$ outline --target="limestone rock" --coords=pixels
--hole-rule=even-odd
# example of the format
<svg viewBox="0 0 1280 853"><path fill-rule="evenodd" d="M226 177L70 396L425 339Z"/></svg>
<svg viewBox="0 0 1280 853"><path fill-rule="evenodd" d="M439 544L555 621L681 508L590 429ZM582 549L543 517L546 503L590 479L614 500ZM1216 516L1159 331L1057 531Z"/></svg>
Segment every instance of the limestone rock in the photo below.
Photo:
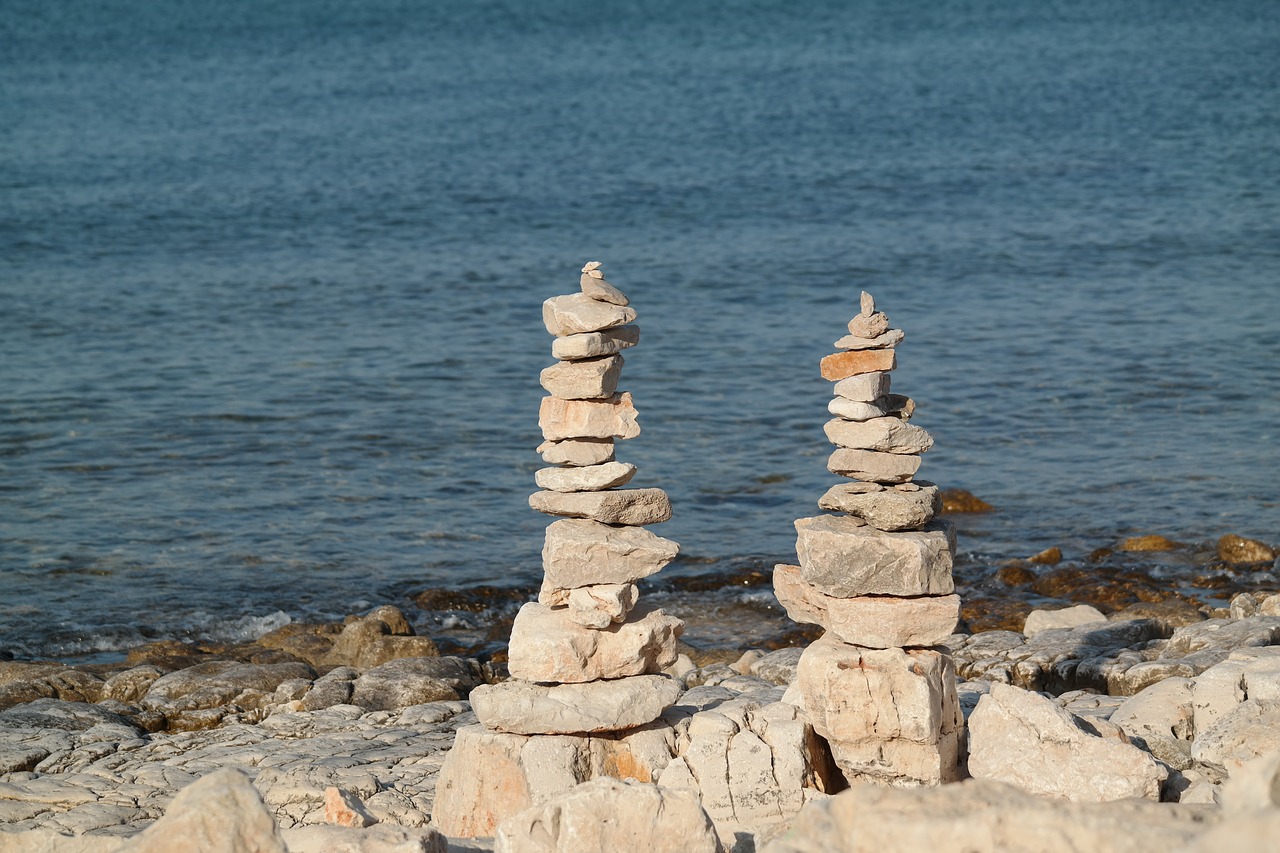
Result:
<svg viewBox="0 0 1280 853"><path fill-rule="evenodd" d="M826 595L804 581L799 566L779 565L774 569L774 593L793 621L819 625L844 642L870 648L920 647L942 645L955 630L960 614L960 599L958 595L932 596L909 598L890 596L867 596L852 598L838 598Z"/></svg>
<svg viewBox="0 0 1280 853"><path fill-rule="evenodd" d="M634 607L638 599L638 588L633 584L600 584L567 590L557 590L539 594L539 603L548 607L564 607L564 617L580 625L599 629L624 620Z"/></svg>
<svg viewBox="0 0 1280 853"><path fill-rule="evenodd" d="M825 379L832 381L841 380L857 374L890 371L896 366L896 358L894 349L872 349L868 350L854 350L838 352L824 357L820 364L821 375Z"/></svg>
<svg viewBox="0 0 1280 853"><path fill-rule="evenodd" d="M628 298L617 288L605 280L599 262L589 262L582 270L580 285L582 292L593 299L618 305L625 306L629 304Z"/></svg>
<svg viewBox="0 0 1280 853"><path fill-rule="evenodd" d="M854 401L841 396L835 396L828 405L828 412L848 421L857 422L885 417L887 412L878 401L868 402Z"/></svg>
<svg viewBox="0 0 1280 853"><path fill-rule="evenodd" d="M187 850L213 853L286 853L286 848L273 816L246 775L239 770L224 768L210 773L182 790L166 810L165 816L126 844L119 853L168 853L175 850Z"/></svg>
<svg viewBox="0 0 1280 853"><path fill-rule="evenodd" d="M619 679L578 684L541 685L515 680L475 688L471 694L472 705L478 719L489 729L522 734L568 734L615 731L637 727L656 720L679 696L682 687L675 680L661 675L642 675Z"/></svg>
<svg viewBox="0 0 1280 853"><path fill-rule="evenodd" d="M587 519L562 519L547 526L543 551L544 579L542 589L547 592L605 583L632 583L660 570L678 555L679 547L675 542L665 539L639 527L614 527Z"/></svg>
<svg viewBox="0 0 1280 853"><path fill-rule="evenodd" d="M398 710L415 705L444 700L455 700L466 696L471 689L482 682L483 678L477 662L471 659L454 657L399 658L365 672L353 681L350 704L369 710Z"/></svg>
<svg viewBox="0 0 1280 853"><path fill-rule="evenodd" d="M1192 703L1193 682L1186 678L1173 677L1154 683L1123 702L1109 717L1109 721L1120 728L1133 743L1178 770L1185 770L1191 766L1191 741L1194 735L1194 715Z"/></svg>
<svg viewBox="0 0 1280 853"><path fill-rule="evenodd" d="M556 338L552 345L552 356L560 360L577 360L615 354L638 343L640 338L639 326L625 325L603 331L575 334Z"/></svg>
<svg viewBox="0 0 1280 853"><path fill-rule="evenodd" d="M535 472L535 480L540 488L556 492L582 492L599 491L624 485L631 480L637 470L634 464L614 461L591 466L542 468Z"/></svg>
<svg viewBox="0 0 1280 853"><path fill-rule="evenodd" d="M833 389L834 395L853 401L870 403L889 393L890 389L890 374L886 372L860 374L847 378L836 383Z"/></svg>
<svg viewBox="0 0 1280 853"><path fill-rule="evenodd" d="M874 312L868 315L859 314L849 321L848 328L851 335L860 338L875 338L889 331L889 322L887 316L881 312Z"/></svg>
<svg viewBox="0 0 1280 853"><path fill-rule="evenodd" d="M392 606L384 606L346 624L323 659L324 665L351 666L360 669L369 669L402 657L426 657L439 655L438 649L430 638L416 636L400 610Z"/></svg>
<svg viewBox="0 0 1280 853"><path fill-rule="evenodd" d="M572 493L548 491L536 492L529 497L530 507L546 514L588 519L607 524L637 526L659 523L669 520L672 515L670 499L664 490L657 488L644 488Z"/></svg>
<svg viewBox="0 0 1280 853"><path fill-rule="evenodd" d="M553 297L543 302L543 322L550 334L560 337L582 333L599 332L629 323L637 317L634 309L596 300L584 293L578 293Z"/></svg>
<svg viewBox="0 0 1280 853"><path fill-rule="evenodd" d="M940 735L936 742L924 744L901 738L852 742L830 741L831 756L849 784L870 783L895 787L933 786L957 781L962 777L959 764L961 731L953 730Z"/></svg>
<svg viewBox="0 0 1280 853"><path fill-rule="evenodd" d="M888 484L904 483L910 481L922 463L919 456L854 449L839 447L829 457L827 468L830 472L857 479Z"/></svg>
<svg viewBox="0 0 1280 853"><path fill-rule="evenodd" d="M675 662L677 654L676 642L684 623L659 609L644 607L633 610L628 621L610 624L600 629L588 628L571 620L562 612L531 601L521 608L514 621L509 646L508 668L513 678L539 682L575 683L656 673Z"/></svg>
<svg viewBox="0 0 1280 853"><path fill-rule="evenodd" d="M633 405L631 393L623 392L603 401L564 400L554 397L543 397L540 409L539 422L544 438L550 441L558 441L564 439L586 439L633 438L641 432L636 419L638 414Z"/></svg>
<svg viewBox="0 0 1280 853"><path fill-rule="evenodd" d="M520 756L528 738L519 735L492 731L478 725L458 729L454 743L439 772L432 815L434 825L449 837L492 837L499 822L533 805L529 781Z"/></svg>
<svg viewBox="0 0 1280 853"><path fill-rule="evenodd" d="M537 451L545 462L558 465L587 466L613 461L615 451L613 438L601 439L569 439L558 441L545 441L537 447Z"/></svg>
<svg viewBox="0 0 1280 853"><path fill-rule="evenodd" d="M369 827L377 820L370 815L358 797L344 789L331 786L325 789L324 794L325 822L337 826L359 828Z"/></svg>
<svg viewBox="0 0 1280 853"><path fill-rule="evenodd" d="M622 356L615 355L598 358L572 361L562 361L543 369L540 375L540 384L550 395L563 399L603 399L611 397L615 392L619 376L624 363Z"/></svg>
<svg viewBox="0 0 1280 853"><path fill-rule="evenodd" d="M1158 801L1167 771L1145 752L1130 745L1084 733L1070 714L1039 694L996 683L989 694L982 697L969 719L969 771L974 778L1003 782L1034 794L1095 802L1139 797Z"/></svg>
<svg viewBox="0 0 1280 853"><path fill-rule="evenodd" d="M1280 751L1280 701L1251 697L1240 703L1228 713L1214 722L1207 730L1199 731L1191 746L1191 756L1209 775L1214 781L1220 781L1233 774L1246 764L1264 755Z"/></svg>
<svg viewBox="0 0 1280 853"><path fill-rule="evenodd" d="M933 439L926 430L895 417L882 417L860 422L850 421L838 418L828 421L824 426L824 431L830 441L840 447L885 452L897 454L917 454L925 452L933 446Z"/></svg>
<svg viewBox="0 0 1280 853"><path fill-rule="evenodd" d="M871 526L884 531L917 530L933 519L941 510L941 497L937 486L923 481L914 482L922 488L908 491L896 488L869 490L866 482L855 482L835 485L819 499L818 504L821 509L847 513L861 519Z"/></svg>
<svg viewBox="0 0 1280 853"><path fill-rule="evenodd" d="M904 331L897 329L889 329L882 334L871 338L866 338L851 334L840 338L834 342L835 349L844 350L884 349L894 347L904 339Z"/></svg>
<svg viewBox="0 0 1280 853"><path fill-rule="evenodd" d="M722 849L714 827L695 793L600 777L585 783L543 805L530 808L506 820L496 829L495 853L593 853L628 850L661 853L719 853Z"/></svg>
<svg viewBox="0 0 1280 853"><path fill-rule="evenodd" d="M355 828L326 824L301 826L283 830L282 834L290 853L449 853L448 839L434 828L397 826L386 822L369 828Z"/></svg>
<svg viewBox="0 0 1280 853"><path fill-rule="evenodd" d="M1071 607L1053 610L1033 610L1028 615L1023 630L1025 636L1032 637L1043 631L1108 621L1106 616L1091 605L1079 605Z"/></svg>
<svg viewBox="0 0 1280 853"><path fill-rule="evenodd" d="M935 519L919 531L883 532L869 527L854 518L824 515L796 520L798 557L804 580L829 596L844 598L868 595L917 596L952 594L954 587L951 572L955 547L955 527L948 522Z"/></svg>

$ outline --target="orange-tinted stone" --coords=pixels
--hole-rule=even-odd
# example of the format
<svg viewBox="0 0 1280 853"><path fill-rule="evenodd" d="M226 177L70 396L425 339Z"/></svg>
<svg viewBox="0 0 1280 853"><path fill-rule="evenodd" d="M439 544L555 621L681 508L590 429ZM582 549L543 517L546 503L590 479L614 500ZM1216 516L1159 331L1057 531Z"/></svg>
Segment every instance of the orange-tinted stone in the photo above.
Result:
<svg viewBox="0 0 1280 853"><path fill-rule="evenodd" d="M993 511L993 506L963 489L949 489L941 492L944 513L977 513Z"/></svg>
<svg viewBox="0 0 1280 853"><path fill-rule="evenodd" d="M895 351L891 349L882 350L863 350L849 351L832 354L823 358L820 364L821 374L827 380L836 381L860 374L893 370L896 365Z"/></svg>

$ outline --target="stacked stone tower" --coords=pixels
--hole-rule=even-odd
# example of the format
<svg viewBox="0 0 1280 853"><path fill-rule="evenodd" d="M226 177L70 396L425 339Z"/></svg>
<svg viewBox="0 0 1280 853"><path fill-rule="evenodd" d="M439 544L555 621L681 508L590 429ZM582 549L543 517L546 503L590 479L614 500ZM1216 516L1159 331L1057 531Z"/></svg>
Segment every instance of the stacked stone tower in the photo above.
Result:
<svg viewBox="0 0 1280 853"><path fill-rule="evenodd" d="M868 781L897 786L932 784L955 780L962 728L952 661L943 644L958 624L959 604L951 574L956 543L953 525L934 518L941 505L936 485L914 479L922 454L934 443L927 432L909 422L915 404L908 398L890 393L889 373L896 367L896 347L904 336L863 292L860 313L849 322L849 334L835 343L838 351L820 362L823 377L836 383L825 433L835 446L827 469L851 480L831 488L819 499L819 507L835 513L796 520L798 566L778 565L774 575L775 594L793 620L822 626L826 633L803 653L787 699L805 710L816 731L828 741L838 766L850 782Z"/></svg>

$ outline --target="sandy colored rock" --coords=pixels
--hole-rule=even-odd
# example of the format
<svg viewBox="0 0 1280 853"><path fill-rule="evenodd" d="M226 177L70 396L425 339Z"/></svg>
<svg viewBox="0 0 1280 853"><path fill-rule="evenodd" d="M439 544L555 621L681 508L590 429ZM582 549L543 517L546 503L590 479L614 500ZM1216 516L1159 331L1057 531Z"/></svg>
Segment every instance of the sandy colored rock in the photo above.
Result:
<svg viewBox="0 0 1280 853"><path fill-rule="evenodd" d="M341 788L330 786L324 790L324 818L326 823L344 827L362 828L373 825L376 821L368 812L360 799L350 792Z"/></svg>
<svg viewBox="0 0 1280 853"><path fill-rule="evenodd" d="M1161 680L1125 700L1109 717L1109 722L1117 726L1138 746L1145 749L1157 758L1180 770L1191 767L1191 741L1194 734L1194 713L1192 703L1193 682L1187 678L1173 677Z"/></svg>
<svg viewBox="0 0 1280 853"><path fill-rule="evenodd" d="M855 350L838 352L824 357L820 364L821 375L825 379L832 381L841 380L857 374L888 371L893 370L896 365L896 357L893 349L878 349L876 350Z"/></svg>
<svg viewBox="0 0 1280 853"><path fill-rule="evenodd" d="M947 595L955 591L951 573L956 541L954 525L936 518L921 531L887 532L876 530L853 518L824 515L796 520L798 557L805 581L827 595L842 598L870 595L916 596L921 595Z"/></svg>
<svg viewBox="0 0 1280 853"><path fill-rule="evenodd" d="M1205 730L1196 732L1196 736L1191 745L1191 756L1198 765L1207 771L1213 781L1223 781L1244 766L1262 756L1280 751L1280 701L1250 697L1237 705Z"/></svg>
<svg viewBox="0 0 1280 853"><path fill-rule="evenodd" d="M1126 538L1118 544L1117 550L1128 552L1156 552L1177 550L1184 547L1181 543L1175 542L1161 535L1154 534Z"/></svg>
<svg viewBox="0 0 1280 853"><path fill-rule="evenodd" d="M853 742L833 741L829 744L833 760L847 782L853 785L865 783L895 787L933 786L958 781L962 775L959 761L961 732L956 730L943 733L935 743L920 743L902 738Z"/></svg>
<svg viewBox="0 0 1280 853"><path fill-rule="evenodd" d="M885 531L917 530L933 519L941 510L941 499L937 485L920 481L916 482L921 488L904 492L897 487L889 488L867 489L868 483L857 481L833 486L818 500L819 508L856 516L877 529Z"/></svg>
<svg viewBox="0 0 1280 853"><path fill-rule="evenodd" d="M1270 545L1258 540L1245 538L1235 534L1228 534L1223 536L1218 540L1217 547L1218 556L1225 562L1237 565L1246 565L1271 562L1276 559L1277 553Z"/></svg>
<svg viewBox="0 0 1280 853"><path fill-rule="evenodd" d="M605 399L614 395L624 361L620 354L598 358L575 361L562 361L543 369L540 374L540 384L550 395L563 399Z"/></svg>
<svg viewBox="0 0 1280 853"><path fill-rule="evenodd" d="M545 462L556 465L587 466L613 461L615 453L614 439L610 438L602 439L569 439L558 441L545 441L538 446L537 451Z"/></svg>
<svg viewBox="0 0 1280 853"><path fill-rule="evenodd" d="M1104 623L1108 621L1104 613L1089 605L1078 605L1072 607L1050 610L1034 610L1028 614L1023 631L1025 636L1032 637L1043 631L1100 622Z"/></svg>
<svg viewBox="0 0 1280 853"><path fill-rule="evenodd" d="M592 628L605 628L612 624L624 621L638 600L638 588L633 584L600 584L567 590L556 590L539 594L539 603L547 607L560 607L565 617L577 624Z"/></svg>
<svg viewBox="0 0 1280 853"><path fill-rule="evenodd" d="M642 606L633 610L626 622L612 623L601 629L588 628L569 619L562 611L531 602L522 606L514 621L509 646L508 668L513 678L539 682L577 683L656 673L675 662L677 655L676 641L683 629L683 622L659 609Z"/></svg>
<svg viewBox="0 0 1280 853"><path fill-rule="evenodd" d="M507 819L496 830L494 853L600 853L604 851L652 851L658 853L719 853L722 849L713 824L694 793L608 778L599 778L584 783L543 805L531 808Z"/></svg>
<svg viewBox="0 0 1280 853"><path fill-rule="evenodd" d="M777 565L773 577L775 595L793 621L820 626L842 641L870 648L924 647L942 645L955 630L960 615L960 599L958 595L928 596L914 598L867 596L851 598L838 598L826 595L804 581L799 566Z"/></svg>
<svg viewBox="0 0 1280 853"><path fill-rule="evenodd" d="M550 491L567 492L599 491L625 485L634 475L637 469L633 464L613 461L591 466L557 467L539 469L535 473L535 481L540 488Z"/></svg>
<svg viewBox="0 0 1280 853"><path fill-rule="evenodd" d="M842 337L834 342L834 348L841 350L887 349L894 347L904 339L904 331L897 329L890 329L882 334L872 338L866 338L851 334Z"/></svg>
<svg viewBox="0 0 1280 853"><path fill-rule="evenodd" d="M616 527L585 519L562 519L547 526L543 551L544 580L541 588L546 592L604 583L631 583L659 571L679 554L678 544L638 527Z"/></svg>
<svg viewBox="0 0 1280 853"><path fill-rule="evenodd" d="M593 492L536 492L529 497L529 504L534 509L550 515L589 519L607 524L639 526L664 522L672 517L671 501L664 490L657 488L640 489L615 489Z"/></svg>
<svg viewBox="0 0 1280 853"><path fill-rule="evenodd" d="M1034 794L1085 802L1097 802L1138 797L1157 801L1167 771L1145 752L1126 743L1085 733L1077 724L1071 714L1040 694L998 683L980 700L969 718L969 771L974 778L1002 782Z"/></svg>
<svg viewBox="0 0 1280 853"><path fill-rule="evenodd" d="M564 400L554 397L544 397L540 405L539 424L545 439L552 441L567 439L584 439L633 438L640 434L640 428L636 420L638 413L634 407L631 394L624 391L604 401Z"/></svg>
<svg viewBox="0 0 1280 853"><path fill-rule="evenodd" d="M247 776L239 770L226 768L213 771L182 790L170 805L161 819L121 847L121 853L170 853L177 850L199 851L205 853L286 853L286 848L273 816Z"/></svg>
<svg viewBox="0 0 1280 853"><path fill-rule="evenodd" d="M638 344L640 337L639 327L634 325L625 325L603 331L576 334L556 338L552 344L552 354L556 359L569 361L611 355Z"/></svg>
<svg viewBox="0 0 1280 853"><path fill-rule="evenodd" d="M829 441L842 448L859 449L900 454L917 454L925 452L933 446L933 439L926 430L895 417L882 417L859 422L855 422L838 418L828 421L824 426L824 431Z"/></svg>
<svg viewBox="0 0 1280 853"><path fill-rule="evenodd" d="M835 449L828 460L827 468L830 472L857 479L888 484L909 482L920 467L921 461L918 456L843 448Z"/></svg>
<svg viewBox="0 0 1280 853"><path fill-rule="evenodd" d="M543 304L543 320L548 332L559 337L583 333L599 332L629 323L636 318L636 312L632 308L594 299L583 292L549 298Z"/></svg>
<svg viewBox="0 0 1280 853"><path fill-rule="evenodd" d="M836 383L833 389L835 395L852 401L871 402L889 393L890 387L890 373L876 372L855 375Z"/></svg>
<svg viewBox="0 0 1280 853"><path fill-rule="evenodd" d="M868 315L862 314L857 315L849 321L848 328L851 335L860 338L876 338L889 331L889 320L883 312L874 312Z"/></svg>
<svg viewBox="0 0 1280 853"><path fill-rule="evenodd" d="M470 695L473 709L481 723L492 730L524 734L571 734L616 731L633 728L653 721L675 702L681 691L680 683L663 675L641 675L622 679L575 684L541 685L513 679L501 683L477 687Z"/></svg>
<svg viewBox="0 0 1280 853"><path fill-rule="evenodd" d="M437 777L432 824L448 836L465 838L492 837L501 821L533 805L530 786L522 760L522 750L529 738L518 735L492 731L478 725L460 728Z"/></svg>
<svg viewBox="0 0 1280 853"><path fill-rule="evenodd" d="M628 305L629 301L623 292L609 282L602 278L596 278L588 274L583 274L580 278L580 286L583 294L594 300L622 306Z"/></svg>
<svg viewBox="0 0 1280 853"><path fill-rule="evenodd" d="M854 401L837 395L828 403L828 411L832 414L849 421L863 421L885 417L887 411L877 402L868 402Z"/></svg>

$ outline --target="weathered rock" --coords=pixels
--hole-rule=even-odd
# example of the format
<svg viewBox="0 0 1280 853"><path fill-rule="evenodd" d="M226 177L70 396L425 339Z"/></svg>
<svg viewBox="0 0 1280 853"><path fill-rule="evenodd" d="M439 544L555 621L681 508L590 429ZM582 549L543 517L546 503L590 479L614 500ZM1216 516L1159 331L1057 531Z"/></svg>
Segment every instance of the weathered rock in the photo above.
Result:
<svg viewBox="0 0 1280 853"><path fill-rule="evenodd" d="M552 345L552 356L560 360L577 360L615 354L638 343L640 336L639 326L625 325L602 331L577 334L556 338Z"/></svg>
<svg viewBox="0 0 1280 853"><path fill-rule="evenodd" d="M660 570L678 555L679 547L675 542L665 539L639 527L614 527L587 519L562 519L547 526L542 556L545 574L542 589L547 592L605 583L632 583Z"/></svg>
<svg viewBox="0 0 1280 853"><path fill-rule="evenodd" d="M558 441L545 441L536 448L546 463L562 465L587 466L613 461L615 452L614 441L611 437L602 439L569 439Z"/></svg>
<svg viewBox="0 0 1280 853"><path fill-rule="evenodd" d="M554 397L544 397L540 406L539 424L545 439L555 441L564 439L605 438L633 438L641 432L636 420L637 412L633 405L631 394L624 392L603 401L579 400L564 400Z"/></svg>
<svg viewBox="0 0 1280 853"><path fill-rule="evenodd" d="M820 363L821 374L823 378L832 381L842 380L854 375L866 373L892 371L896 365L896 358L894 349L870 349L866 350L848 350L825 356Z"/></svg>
<svg viewBox="0 0 1280 853"><path fill-rule="evenodd" d="M428 657L438 655L439 650L430 638L416 636L400 610L391 606L383 606L345 625L324 658L324 665L352 666L361 669L369 669L399 658L410 657Z"/></svg>
<svg viewBox="0 0 1280 853"><path fill-rule="evenodd" d="M656 673L675 662L677 655L676 641L683 629L683 622L658 609L642 606L632 611L628 620L599 629L588 628L569 619L564 612L531 601L521 608L514 621L509 648L508 668L512 677L537 682L577 683Z"/></svg>
<svg viewBox="0 0 1280 853"><path fill-rule="evenodd" d="M658 853L683 853L689 851L719 853L722 849L713 824L694 793L608 778L599 778L582 784L543 805L530 808L502 822L497 828L494 849L498 853L595 853L614 850L654 851Z"/></svg>
<svg viewBox="0 0 1280 853"><path fill-rule="evenodd" d="M121 848L120 853L168 853L177 849L210 853L286 853L286 848L273 816L246 775L238 770L227 768L214 771L182 790L167 809L165 816Z"/></svg>
<svg viewBox="0 0 1280 853"><path fill-rule="evenodd" d="M1154 683L1128 699L1110 715L1109 721L1120 727L1132 742L1176 769L1185 770L1191 766L1191 741L1194 736L1193 682L1186 678L1173 677Z"/></svg>
<svg viewBox="0 0 1280 853"><path fill-rule="evenodd" d="M892 596L832 597L805 583L799 566L777 565L774 574L774 590L779 602L793 621L819 625L844 642L870 648L889 648L942 645L955 630L961 612L959 595L931 596L908 598Z"/></svg>
<svg viewBox="0 0 1280 853"><path fill-rule="evenodd" d="M99 700L104 681L96 675L58 664L37 664L13 661L0 661L0 709L33 701L42 698L52 698L75 702L93 702Z"/></svg>
<svg viewBox="0 0 1280 853"><path fill-rule="evenodd" d="M834 395L853 401L870 403L889 393L890 389L890 374L886 372L876 372L856 375L837 382L833 389Z"/></svg>
<svg viewBox="0 0 1280 853"><path fill-rule="evenodd" d="M1155 534L1150 534L1127 538L1118 544L1117 550L1128 552L1155 552L1176 550L1184 547L1181 543L1175 542L1161 535Z"/></svg>
<svg viewBox="0 0 1280 853"><path fill-rule="evenodd" d="M890 329L877 336L869 338L851 334L842 337L833 343L836 349L845 350L880 349L894 347L904 339L904 331L897 329Z"/></svg>
<svg viewBox="0 0 1280 853"><path fill-rule="evenodd" d="M989 694L981 698L969 719L969 772L974 778L1009 783L1030 793L1081 801L1102 801L1139 797L1158 801L1167 771L1148 754L1131 745L1086 734L1070 714L1039 694L996 683Z"/></svg>
<svg viewBox="0 0 1280 853"><path fill-rule="evenodd" d="M634 607L638 599L638 588L633 584L600 584L565 590L556 590L539 594L539 603L548 607L562 607L564 616L577 624L598 629L605 628L614 623L623 622Z"/></svg>
<svg viewBox="0 0 1280 853"><path fill-rule="evenodd" d="M640 675L621 679L580 684L539 685L517 680L474 688L470 698L477 717L488 729L521 734L571 734L616 731L637 727L655 720L678 699L681 688L678 682L663 675Z"/></svg>
<svg viewBox="0 0 1280 853"><path fill-rule="evenodd" d="M344 789L331 786L324 790L325 822L331 824L344 827L364 828L375 823L376 819L370 815L358 797Z"/></svg>
<svg viewBox="0 0 1280 853"><path fill-rule="evenodd" d="M211 715L197 712L215 710L233 703L240 707L259 707L267 702L278 685L285 680L297 678L314 679L317 673L304 663L288 663L260 665L226 661L211 661L168 674L154 681L140 703L144 708L163 714L172 729L197 729L215 725L222 716L222 712Z"/></svg>
<svg viewBox="0 0 1280 853"><path fill-rule="evenodd" d="M1280 700L1249 698L1241 702L1205 730L1199 731L1191 745L1191 756L1198 766L1206 770L1212 780L1221 781L1260 756L1280 752Z"/></svg>
<svg viewBox="0 0 1280 853"><path fill-rule="evenodd" d="M870 450L898 454L920 454L933 447L933 438L923 429L895 417L882 417L858 422L838 418L828 421L824 426L824 431L831 442L843 448Z"/></svg>
<svg viewBox="0 0 1280 853"><path fill-rule="evenodd" d="M888 414L883 406L879 401L865 402L850 400L844 397L836 396L828 403L828 411L832 414L849 421L858 422L884 417Z"/></svg>
<svg viewBox="0 0 1280 853"><path fill-rule="evenodd" d="M1091 605L1078 605L1073 607L1054 610L1034 610L1028 615L1023 632L1028 638L1046 630L1075 627L1082 625L1107 621L1106 616Z"/></svg>
<svg viewBox="0 0 1280 853"><path fill-rule="evenodd" d="M637 526L666 522L673 514L668 494L660 488L645 488L572 493L548 491L536 492L529 497L529 504L533 509L552 515L588 519L607 524Z"/></svg>
<svg viewBox="0 0 1280 853"><path fill-rule="evenodd" d="M103 683L100 696L101 700L110 699L132 703L140 700L150 688L165 672L162 668L151 664L129 668L110 677Z"/></svg>
<svg viewBox="0 0 1280 853"><path fill-rule="evenodd" d="M634 309L594 299L584 293L551 297L543 303L543 321L549 333L558 337L584 333L599 332L631 322L637 316Z"/></svg>
<svg viewBox="0 0 1280 853"><path fill-rule="evenodd" d="M529 739L521 735L492 731L478 725L459 728L454 743L439 772L432 816L434 825L449 837L492 837L501 821L530 807L534 803L526 768L522 760L522 750Z"/></svg>
<svg viewBox="0 0 1280 853"><path fill-rule="evenodd" d="M624 361L620 354L598 358L573 361L563 361L543 369L540 375L540 383L549 394L562 399L606 399L614 394Z"/></svg>
<svg viewBox="0 0 1280 853"><path fill-rule="evenodd" d="M954 782L961 778L960 759L961 731L955 730L941 734L936 742L924 744L905 739L873 740L854 742L830 741L830 747L833 761L850 784L869 783L894 787L931 786Z"/></svg>
<svg viewBox="0 0 1280 853"><path fill-rule="evenodd" d="M933 520L923 530L891 533L879 531L849 517L818 516L796 520L798 556L804 580L825 594L839 598L873 595L915 596L920 595L947 595L955 591L951 571L955 546L955 527L948 522Z"/></svg>
<svg viewBox="0 0 1280 853"><path fill-rule="evenodd" d="M888 531L914 530L923 527L940 512L941 504L938 486L920 480L914 484L922 487L909 492L898 488L881 488L873 491L867 489L868 483L855 481L834 486L817 501L820 508L837 512L843 512L857 517L879 530Z"/></svg>
<svg viewBox="0 0 1280 853"><path fill-rule="evenodd" d="M1225 562L1238 565L1245 565L1263 563L1269 563L1275 560L1277 555L1276 550L1262 541L1245 538L1235 534L1227 534L1219 538L1217 545L1218 556Z"/></svg>
<svg viewBox="0 0 1280 853"><path fill-rule="evenodd" d="M454 657L425 657L396 659L366 672L354 680L350 703L369 710L396 710L425 703L463 698L473 688L484 681L476 660Z"/></svg>
<svg viewBox="0 0 1280 853"><path fill-rule="evenodd" d="M1280 750L1265 753L1235 769L1223 787L1223 810L1230 815L1246 815L1252 812L1280 809Z"/></svg>
<svg viewBox="0 0 1280 853"><path fill-rule="evenodd" d="M591 466L542 468L535 472L535 480L541 489L558 492L578 492L599 491L625 485L634 475L637 469L633 464L614 461Z"/></svg>
<svg viewBox="0 0 1280 853"><path fill-rule="evenodd" d="M627 297L618 289L604 280L604 274L600 267L600 262L592 261L583 266L580 284L583 293L596 300L624 306L629 304Z"/></svg>
<svg viewBox="0 0 1280 853"><path fill-rule="evenodd" d="M889 322L887 316L881 312L873 312L869 314L861 314L857 315L849 321L848 326L851 336L870 339L876 338L889 331Z"/></svg>
<svg viewBox="0 0 1280 853"><path fill-rule="evenodd" d="M837 448L829 458L827 467L830 472L853 478L887 484L904 483L910 481L920 466L921 461L918 455L908 455L844 448Z"/></svg>
<svg viewBox="0 0 1280 853"><path fill-rule="evenodd" d="M397 826L384 823L366 828L355 828L326 824L304 826L283 830L282 835L290 853L449 853L448 839L434 828Z"/></svg>

